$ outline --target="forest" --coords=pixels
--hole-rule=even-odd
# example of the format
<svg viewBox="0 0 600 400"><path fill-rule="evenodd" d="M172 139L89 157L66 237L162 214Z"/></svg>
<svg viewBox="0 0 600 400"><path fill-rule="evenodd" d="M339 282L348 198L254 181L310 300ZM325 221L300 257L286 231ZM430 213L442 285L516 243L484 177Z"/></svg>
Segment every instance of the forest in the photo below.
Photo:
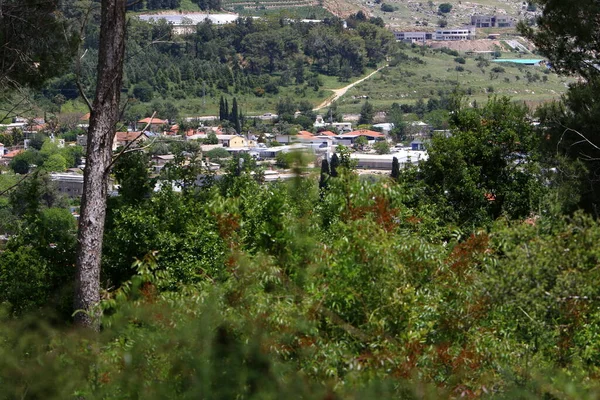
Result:
<svg viewBox="0 0 600 400"><path fill-rule="evenodd" d="M221 95L245 95L253 98L276 97L284 94L304 98L318 92L323 85L322 76L328 76L346 82L383 62L395 44L393 35L378 18L369 19L362 12L347 19L346 23L352 24L357 28L350 30L343 28L344 20L337 18L328 18L322 23L307 23L276 17L261 19L241 18L234 24L219 26L208 22L197 25L196 33L185 35L174 35L172 26L164 20L149 23L130 17L128 24L126 57L122 90L129 99L130 103L123 116L130 123L152 114L147 112L153 102L171 105L160 118L176 120L179 116L176 105L188 99L201 98L217 98ZM79 98L78 79L89 97L93 96L95 84L95 68L98 55L99 17L93 12L84 28L85 34L81 46L85 50L78 68L74 67L46 83L36 101L43 107L59 111L62 103Z"/></svg>
<svg viewBox="0 0 600 400"><path fill-rule="evenodd" d="M294 151L288 159L291 180L266 183L264 167L247 155L234 156L218 177L207 168L200 147L171 144L175 158L156 176L148 168L150 153L142 151L119 152L110 160L110 175L121 185L117 195L106 198L106 221L101 252L100 299L93 309L73 309L78 263L78 227L70 204L58 191L43 167L52 157L75 163L79 155L39 141L35 170L20 175L3 168L0 177L0 227L5 235L0 257L0 399L27 398L63 399L128 398L302 399L439 398L578 399L599 397L600 322L598 190L598 78L594 65L577 63L582 48L587 57L598 49L594 34L558 43L547 38L565 33L564 15L600 14L599 5L582 4L578 12L569 14L574 4L555 0L539 0L539 5L564 12L543 14L537 28L521 27L562 71L583 77L561 100L532 110L508 97L493 97L474 108L457 93L448 101L450 134L435 135L427 147L428 158L415 165L396 166L388 175L360 174L347 148L339 145L337 153L314 169L312 156ZM66 40L59 55L20 36L23 63L2 64L0 83L5 90L48 90L45 81L70 69ZM64 29L51 17L39 21L45 35ZM25 57L41 53L54 70L32 66ZM74 323L82 312L99 323L97 330ZM9 7L0 14L0 24L12 21ZM270 76L268 56L258 76ZM10 57L13 47L1 46L0 57ZM15 44L9 34L0 39ZM131 89L124 79L123 93Z"/></svg>

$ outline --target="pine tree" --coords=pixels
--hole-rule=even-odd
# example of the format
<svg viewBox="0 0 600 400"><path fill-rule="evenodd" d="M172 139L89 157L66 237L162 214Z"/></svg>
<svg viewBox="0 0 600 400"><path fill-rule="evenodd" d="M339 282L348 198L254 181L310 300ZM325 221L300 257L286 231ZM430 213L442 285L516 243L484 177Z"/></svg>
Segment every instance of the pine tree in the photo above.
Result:
<svg viewBox="0 0 600 400"><path fill-rule="evenodd" d="M359 124L371 124L373 123L374 113L374 109L372 105L367 100L364 104L362 108L360 113Z"/></svg>
<svg viewBox="0 0 600 400"><path fill-rule="evenodd" d="M337 177L338 175L337 168L339 167L340 163L339 157L338 157L336 153L335 152L331 158L330 165L331 174L330 172L330 176L333 177Z"/></svg>
<svg viewBox="0 0 600 400"><path fill-rule="evenodd" d="M400 172L400 168L398 159L395 157L393 157L392 168L391 173L391 177L396 180L399 178Z"/></svg>

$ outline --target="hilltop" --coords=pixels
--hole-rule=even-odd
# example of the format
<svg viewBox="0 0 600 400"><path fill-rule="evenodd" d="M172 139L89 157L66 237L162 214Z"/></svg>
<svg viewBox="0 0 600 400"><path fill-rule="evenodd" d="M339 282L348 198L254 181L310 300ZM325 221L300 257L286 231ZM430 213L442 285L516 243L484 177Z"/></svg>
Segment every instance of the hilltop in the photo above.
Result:
<svg viewBox="0 0 600 400"><path fill-rule="evenodd" d="M483 0L476 2L463 1L459 0L437 1L389 0L345 0L348 9L354 7L364 9L372 16L381 17L387 25L393 28L406 29L434 30L440 20L445 20L448 27L459 26L469 24L472 15L505 15L517 20L527 20L533 18L536 14L536 9L527 2L519 0ZM450 12L446 13L439 13L439 6L444 3L452 5ZM387 12L381 11L383 3L392 7L395 11ZM327 7L327 0L324 5Z"/></svg>

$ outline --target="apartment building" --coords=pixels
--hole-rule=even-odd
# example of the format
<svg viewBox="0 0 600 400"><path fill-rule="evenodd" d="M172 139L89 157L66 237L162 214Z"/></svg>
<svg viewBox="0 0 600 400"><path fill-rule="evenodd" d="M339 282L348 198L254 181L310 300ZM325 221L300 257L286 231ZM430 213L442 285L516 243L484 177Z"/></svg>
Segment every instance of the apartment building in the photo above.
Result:
<svg viewBox="0 0 600 400"><path fill-rule="evenodd" d="M478 28L501 28L510 27L514 26L514 21L511 17L504 15L472 15L471 18L471 25L472 25Z"/></svg>

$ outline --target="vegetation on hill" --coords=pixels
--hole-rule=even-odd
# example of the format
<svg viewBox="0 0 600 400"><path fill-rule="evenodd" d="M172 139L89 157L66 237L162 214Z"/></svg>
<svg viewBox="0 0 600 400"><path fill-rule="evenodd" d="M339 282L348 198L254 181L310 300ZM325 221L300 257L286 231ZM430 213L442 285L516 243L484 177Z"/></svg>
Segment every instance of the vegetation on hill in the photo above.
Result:
<svg viewBox="0 0 600 400"><path fill-rule="evenodd" d="M567 70L578 70L588 79L570 87L562 101L540 107L535 113L508 98L491 96L487 102L470 105L458 92L409 104L392 103L389 114L401 134L404 110L422 114L445 110L448 128L428 142L428 157L417 165L393 163L392 176L366 177L355 173L349 149L343 146L317 171L306 167L313 159L303 152L290 152L283 160L295 175L290 181L265 184L263 170L250 155L234 155L219 178L207 169L200 146L173 144L174 158L157 177L150 176L147 150L131 148L112 159L109 147L96 142L88 148L106 154L100 185L110 173L122 184L117 196L102 197L101 211L108 213L103 245L92 249L102 258L101 297L93 308L72 311L78 249L77 228L70 210L42 166L77 156L34 137L42 167L19 178L5 169L0 176L0 228L4 234L0 260L0 398L304 398L575 398L600 397L598 343L600 320L598 186L598 104L597 59L582 64L577 50L583 45L589 58L597 54L596 31L563 25L564 13L553 14L550 6L540 32L521 27ZM115 132L121 72L113 80L104 65L120 68L117 56L101 58L89 140L100 140ZM339 40L362 43L361 29L377 38L378 25L354 19L356 32ZM103 29L102 53L122 51L123 31L106 41L114 32ZM257 77L281 70L282 57L265 58ZM555 48L549 39L566 31L581 43L565 53L570 40ZM124 28L125 2L102 1L104 21L119 17L105 12L116 4ZM71 325L81 315L102 325L98 332ZM34 72L15 83L37 85L47 71ZM240 123L223 98L221 117ZM372 101L362 103L364 123L373 117ZM282 99L281 111L293 111L295 99ZM316 64L330 74L333 63ZM560 0L539 0L542 5L561 4ZM11 77L12 68L4 68L0 77ZM279 34L295 27L281 23ZM320 26L317 33L327 33L331 26ZM250 29L242 21L235 28ZM0 79L7 92L14 89Z"/></svg>
<svg viewBox="0 0 600 400"><path fill-rule="evenodd" d="M598 294L596 278L598 223L584 214L562 215L559 186L541 184L555 178L538 146L525 109L505 99L493 99L481 109L457 109L455 135L449 141L440 136L431 143L430 158L418 168L403 168L396 179L364 180L352 171L345 151L323 169L319 189L316 176L263 185L253 160L234 158L225 177L201 188L185 187L180 194L172 188L197 174L177 158L161 175L161 191L154 192L142 152L130 153L120 158L114 173L125 188L110 201L103 254L103 331L97 336L62 331L68 320L74 244L73 221L40 175L12 195L4 206L18 211L18 229L0 256L0 297L4 305L1 377L5 393L62 397L75 393L86 398L124 396L148 392L148 397L175 396L313 397L328 394L346 398L417 396L424 389L431 398L529 395L536 397L576 390L578 397L598 391L593 375L598 366L596 337ZM302 156L289 158L291 168L301 167ZM527 154L527 164L516 164L518 154ZM52 320L54 328L38 322Z"/></svg>

